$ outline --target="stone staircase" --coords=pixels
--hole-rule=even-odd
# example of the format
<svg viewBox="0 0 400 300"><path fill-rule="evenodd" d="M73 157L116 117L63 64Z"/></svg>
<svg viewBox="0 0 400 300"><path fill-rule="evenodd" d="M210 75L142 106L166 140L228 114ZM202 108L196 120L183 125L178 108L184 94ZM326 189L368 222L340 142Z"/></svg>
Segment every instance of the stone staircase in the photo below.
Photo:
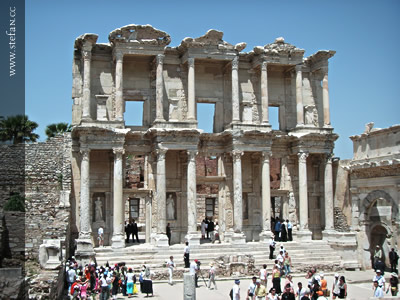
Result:
<svg viewBox="0 0 400 300"><path fill-rule="evenodd" d="M249 242L245 244L234 245L222 243L218 244L205 243L195 248L191 247L190 260L199 259L202 264L202 269L206 270L211 262L215 263L217 268L227 267L227 265L242 265L241 276L256 274L265 262L270 273L274 261L269 259L269 244L258 242ZM158 248L148 244L133 245L129 244L126 248L120 249L112 249L111 247L95 248L97 264L104 265L108 262L111 265L121 262L125 262L128 267L132 267L137 272L139 272L143 264L149 265L152 271L155 272L157 280L166 278L167 271L165 264L172 254L176 267L174 271L174 277L180 277L184 271L183 251L184 245L178 244L165 248ZM292 273L305 273L311 266L315 266L318 271L333 272L343 269L341 264L342 258L324 241L310 241L305 243L295 242L277 243L277 250L282 243L292 260ZM220 275L229 277L230 274L237 273L236 269L230 272L219 272ZM250 259L250 265L248 260L251 256L254 260ZM274 255L278 254L276 249Z"/></svg>

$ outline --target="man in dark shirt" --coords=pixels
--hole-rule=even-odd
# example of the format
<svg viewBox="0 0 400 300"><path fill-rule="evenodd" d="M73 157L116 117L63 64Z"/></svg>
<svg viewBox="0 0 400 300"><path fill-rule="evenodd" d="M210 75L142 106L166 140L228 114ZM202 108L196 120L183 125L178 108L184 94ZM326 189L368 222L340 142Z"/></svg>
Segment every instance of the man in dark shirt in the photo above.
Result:
<svg viewBox="0 0 400 300"><path fill-rule="evenodd" d="M396 272L398 261L399 257L394 248L393 247L389 253L389 258L391 266L391 272Z"/></svg>
<svg viewBox="0 0 400 300"><path fill-rule="evenodd" d="M283 294L282 295L281 299L284 300L295 300L295 296L294 293L291 292L291 288L290 284L288 284L285 286L285 290Z"/></svg>
<svg viewBox="0 0 400 300"><path fill-rule="evenodd" d="M171 236L171 232L170 223L168 223L166 227L166 234L168 238L168 243L170 246Z"/></svg>
<svg viewBox="0 0 400 300"><path fill-rule="evenodd" d="M134 243L135 237L136 237L137 242L140 243L139 241L138 232L138 227L136 222L134 221L136 220L133 220L132 229L132 238Z"/></svg>
<svg viewBox="0 0 400 300"><path fill-rule="evenodd" d="M279 218L280 217L276 217L275 229L274 234L275 232L275 241L280 241L280 237L279 237L281 229L281 224Z"/></svg>
<svg viewBox="0 0 400 300"><path fill-rule="evenodd" d="M131 233L130 223L125 222L125 227L126 239L126 243L129 243L129 241Z"/></svg>
<svg viewBox="0 0 400 300"><path fill-rule="evenodd" d="M213 242L214 238L214 223L211 218L210 219L207 230L210 235L210 238Z"/></svg>

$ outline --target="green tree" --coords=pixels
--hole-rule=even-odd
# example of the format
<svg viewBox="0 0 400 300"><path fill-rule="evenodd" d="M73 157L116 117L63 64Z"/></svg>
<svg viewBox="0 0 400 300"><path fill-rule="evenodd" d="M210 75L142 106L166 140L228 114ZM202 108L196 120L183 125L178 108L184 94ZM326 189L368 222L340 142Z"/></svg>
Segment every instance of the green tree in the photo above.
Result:
<svg viewBox="0 0 400 300"><path fill-rule="evenodd" d="M17 144L25 142L35 142L40 136L32 131L37 129L38 125L36 122L29 120L28 115L16 115L14 116L9 116L6 118L0 118L0 141L12 141L13 144Z"/></svg>
<svg viewBox="0 0 400 300"><path fill-rule="evenodd" d="M61 122L59 123L54 123L47 126L45 132L48 137L48 139L62 133L67 132L71 132L72 128L72 127L70 124Z"/></svg>
<svg viewBox="0 0 400 300"><path fill-rule="evenodd" d="M11 195L10 199L5 203L4 208L5 211L16 211L25 212L25 198L18 193L14 193L16 194Z"/></svg>

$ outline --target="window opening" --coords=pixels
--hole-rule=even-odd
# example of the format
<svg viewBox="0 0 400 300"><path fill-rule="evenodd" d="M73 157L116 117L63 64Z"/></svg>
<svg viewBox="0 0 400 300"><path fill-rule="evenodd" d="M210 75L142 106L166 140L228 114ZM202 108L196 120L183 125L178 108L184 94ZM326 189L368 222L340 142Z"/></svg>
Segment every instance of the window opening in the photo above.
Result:
<svg viewBox="0 0 400 300"><path fill-rule="evenodd" d="M213 103L197 103L197 112L198 128L203 130L206 133L213 133L214 131L214 122L215 108L215 104Z"/></svg>
<svg viewBox="0 0 400 300"><path fill-rule="evenodd" d="M131 198L129 199L130 207L130 220L135 219L137 220L139 217L139 200L141 199L135 198Z"/></svg>
<svg viewBox="0 0 400 300"><path fill-rule="evenodd" d="M273 130L280 130L279 117L279 106L269 106L269 121Z"/></svg>
<svg viewBox="0 0 400 300"><path fill-rule="evenodd" d="M128 126L143 126L143 112L144 102L142 101L125 101L125 111L124 116L125 124Z"/></svg>

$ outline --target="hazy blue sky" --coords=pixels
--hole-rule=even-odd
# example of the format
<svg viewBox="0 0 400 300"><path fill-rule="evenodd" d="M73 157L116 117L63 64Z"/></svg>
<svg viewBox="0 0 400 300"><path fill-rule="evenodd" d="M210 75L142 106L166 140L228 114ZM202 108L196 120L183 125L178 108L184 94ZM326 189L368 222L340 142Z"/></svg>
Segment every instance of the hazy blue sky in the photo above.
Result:
<svg viewBox="0 0 400 300"><path fill-rule="evenodd" d="M306 50L305 57L325 48L335 50L336 54L330 61L329 80L331 116L332 125L340 136L335 148L335 155L343 158L352 158L352 144L348 136L363 133L365 123L375 121L375 127L383 128L400 123L400 62L398 58L400 46L400 1L395 0L369 1L310 1L198 1L115 1L93 0L75 1L33 0L26 3L26 111L30 118L40 124L39 132L41 139L45 139L44 129L49 123L71 122L72 53L75 38L84 33L95 33L99 35L98 43L107 43L110 30L129 24L149 24L170 34L172 41L170 46L178 46L183 38L202 36L209 28L224 31L224 40L232 44L247 42L246 51L273 42L276 37L284 37L285 41Z"/></svg>

